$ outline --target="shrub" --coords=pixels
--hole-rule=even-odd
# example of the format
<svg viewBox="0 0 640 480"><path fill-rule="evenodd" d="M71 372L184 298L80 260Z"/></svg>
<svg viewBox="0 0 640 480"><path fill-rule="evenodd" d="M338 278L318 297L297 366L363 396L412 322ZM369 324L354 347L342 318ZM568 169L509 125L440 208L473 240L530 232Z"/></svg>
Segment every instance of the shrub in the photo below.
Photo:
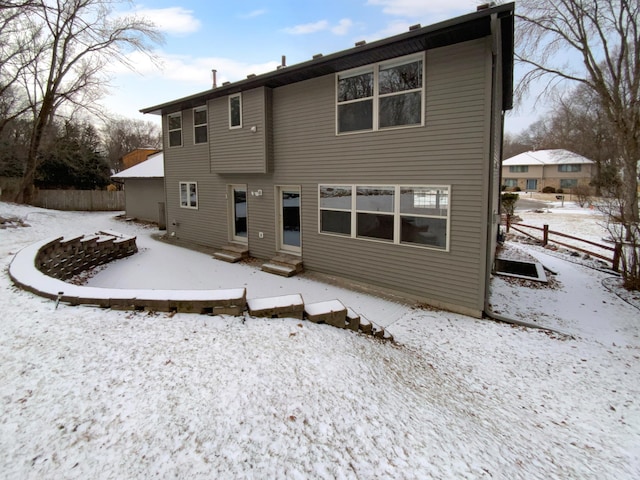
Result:
<svg viewBox="0 0 640 480"><path fill-rule="evenodd" d="M550 186L546 186L542 189L542 193L556 193L556 189L554 187Z"/></svg>
<svg viewBox="0 0 640 480"><path fill-rule="evenodd" d="M580 207L582 208L589 204L591 200L591 188L585 185L579 185L573 188L573 193L576 197L576 200Z"/></svg>
<svg viewBox="0 0 640 480"><path fill-rule="evenodd" d="M519 198L519 195L515 193L511 193L505 192L507 193L502 193L501 198L501 203L503 211L509 215L513 215L515 210L515 206Z"/></svg>
<svg viewBox="0 0 640 480"><path fill-rule="evenodd" d="M557 188L555 193L562 194L564 193L563 189L559 188Z"/></svg>

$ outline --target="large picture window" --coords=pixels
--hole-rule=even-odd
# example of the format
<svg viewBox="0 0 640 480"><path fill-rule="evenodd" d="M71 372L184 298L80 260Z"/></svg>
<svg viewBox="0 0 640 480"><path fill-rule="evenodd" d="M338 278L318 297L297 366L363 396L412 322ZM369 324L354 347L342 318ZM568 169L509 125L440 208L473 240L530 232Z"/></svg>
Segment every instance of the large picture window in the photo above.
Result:
<svg viewBox="0 0 640 480"><path fill-rule="evenodd" d="M560 188L564 189L568 189L575 188L579 185L577 179L560 179Z"/></svg>
<svg viewBox="0 0 640 480"><path fill-rule="evenodd" d="M516 165L518 166L509 166L509 172L512 173L527 173L528 171L528 166L520 165Z"/></svg>
<svg viewBox="0 0 640 480"><path fill-rule="evenodd" d="M337 74L337 134L364 131L370 131L395 127L418 126L423 124L424 59L423 55L400 58L390 62L385 62L346 72Z"/></svg>
<svg viewBox="0 0 640 480"><path fill-rule="evenodd" d="M179 182L180 200L180 206L183 208L189 208L198 209L198 201L197 182Z"/></svg>
<svg viewBox="0 0 640 480"><path fill-rule="evenodd" d="M196 144L207 143L207 106L194 108L193 113L194 135L194 143Z"/></svg>
<svg viewBox="0 0 640 480"><path fill-rule="evenodd" d="M182 146L182 117L181 113L177 113L173 114L169 114L167 118L168 126L169 143L169 147L177 147Z"/></svg>
<svg viewBox="0 0 640 480"><path fill-rule="evenodd" d="M319 233L338 235L393 243L427 247L448 250L448 242L450 186L356 185L319 185Z"/></svg>

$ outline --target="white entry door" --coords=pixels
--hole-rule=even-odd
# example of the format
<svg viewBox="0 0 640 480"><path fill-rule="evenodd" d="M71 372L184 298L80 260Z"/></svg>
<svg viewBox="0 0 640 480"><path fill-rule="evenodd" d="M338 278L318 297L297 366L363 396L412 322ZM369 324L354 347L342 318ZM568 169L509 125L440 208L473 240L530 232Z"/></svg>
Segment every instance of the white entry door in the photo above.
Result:
<svg viewBox="0 0 640 480"><path fill-rule="evenodd" d="M277 188L278 192L279 240L279 250L290 253L301 254L301 232L300 187L283 186Z"/></svg>

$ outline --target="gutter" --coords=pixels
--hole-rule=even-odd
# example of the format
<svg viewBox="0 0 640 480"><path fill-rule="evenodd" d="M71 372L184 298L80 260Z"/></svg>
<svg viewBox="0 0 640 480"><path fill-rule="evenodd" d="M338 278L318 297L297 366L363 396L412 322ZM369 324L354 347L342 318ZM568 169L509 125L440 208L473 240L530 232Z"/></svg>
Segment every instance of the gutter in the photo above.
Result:
<svg viewBox="0 0 640 480"><path fill-rule="evenodd" d="M555 329L520 320L494 312L489 305L490 288L490 284L493 268L493 262L489 262L495 252L491 251L494 239L487 238L485 289L484 296L484 306L483 315L492 320L519 326L547 331L571 338L575 338L574 336ZM497 195L500 195L500 187L502 180L502 168L504 125L504 107L501 113L501 129L500 144L496 146L494 140L494 119L492 114L490 122L490 146L489 151L490 158L494 155L496 147L500 150L499 155L501 160L498 175L499 178ZM503 33L498 26L498 13L491 13L491 34L495 43L496 32ZM487 228L489 237L492 236L491 222L494 221L496 214L492 211L489 215ZM492 62L492 79L496 79L496 72L495 53ZM495 90L492 84L491 95L492 112L495 104ZM490 187L489 192L488 205L491 205L492 190ZM501 207L501 203L498 202L498 216L500 213Z"/></svg>

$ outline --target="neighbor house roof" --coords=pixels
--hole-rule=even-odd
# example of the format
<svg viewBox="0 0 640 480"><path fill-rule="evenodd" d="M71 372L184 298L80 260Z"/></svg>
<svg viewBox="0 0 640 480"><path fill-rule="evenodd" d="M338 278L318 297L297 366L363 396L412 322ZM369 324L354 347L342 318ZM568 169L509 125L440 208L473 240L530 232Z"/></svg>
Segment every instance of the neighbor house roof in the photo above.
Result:
<svg viewBox="0 0 640 480"><path fill-rule="evenodd" d="M582 164L591 164L595 162L583 156L567 150L561 149L551 149L547 150L529 151L512 157L503 161L503 166L538 165Z"/></svg>
<svg viewBox="0 0 640 480"><path fill-rule="evenodd" d="M131 167L116 174L112 175L112 178L120 179L131 178L164 178L164 163L163 152L159 152L149 156L147 160Z"/></svg>
<svg viewBox="0 0 640 480"><path fill-rule="evenodd" d="M141 113L163 114L172 113L200 106L209 100L260 87L274 88L410 54L426 50L485 37L491 35L493 17L501 24L501 44L504 60L501 67L501 75L503 88L502 110L512 109L513 95L514 9L514 2L478 10L475 12L425 27L416 26L405 33L328 55L316 55L312 60L259 75L250 75L247 79L227 84L190 96L142 109Z"/></svg>

